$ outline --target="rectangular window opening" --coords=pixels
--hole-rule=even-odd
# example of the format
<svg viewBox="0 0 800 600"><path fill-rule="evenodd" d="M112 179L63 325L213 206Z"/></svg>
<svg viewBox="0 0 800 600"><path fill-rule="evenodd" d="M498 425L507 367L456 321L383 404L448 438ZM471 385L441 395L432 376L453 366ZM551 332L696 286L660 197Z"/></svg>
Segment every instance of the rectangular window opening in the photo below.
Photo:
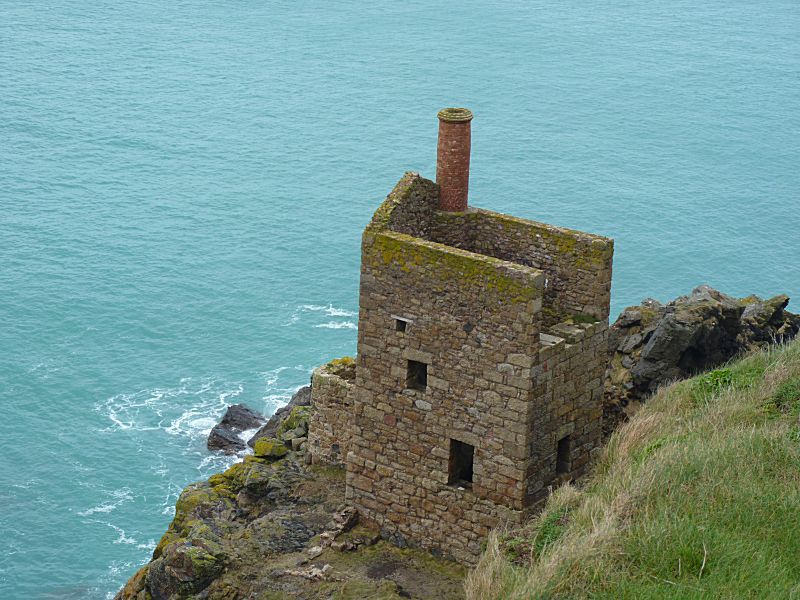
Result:
<svg viewBox="0 0 800 600"><path fill-rule="evenodd" d="M405 320L399 319L395 319L395 330L399 332L405 332L407 327L407 323Z"/></svg>
<svg viewBox="0 0 800 600"><path fill-rule="evenodd" d="M407 379L407 388L425 391L427 387L427 364L418 361L408 360Z"/></svg>
<svg viewBox="0 0 800 600"><path fill-rule="evenodd" d="M448 485L453 485L467 487L471 487L473 479L473 470L474 450L473 446L455 439L450 439L450 447L448 481Z"/></svg>
<svg viewBox="0 0 800 600"><path fill-rule="evenodd" d="M557 444L556 465L556 474L565 474L570 472L570 439L569 435L559 440Z"/></svg>

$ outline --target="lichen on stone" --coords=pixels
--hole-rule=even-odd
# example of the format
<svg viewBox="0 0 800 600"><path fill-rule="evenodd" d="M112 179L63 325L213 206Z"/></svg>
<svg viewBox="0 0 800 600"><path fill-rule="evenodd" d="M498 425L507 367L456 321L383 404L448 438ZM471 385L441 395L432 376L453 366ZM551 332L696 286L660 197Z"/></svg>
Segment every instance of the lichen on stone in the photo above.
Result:
<svg viewBox="0 0 800 600"><path fill-rule="evenodd" d="M355 374L356 366L355 359L346 355L345 357L334 359L328 362L324 367L325 372L331 375L337 376L347 381L351 381L355 379Z"/></svg>
<svg viewBox="0 0 800 600"><path fill-rule="evenodd" d="M276 433L276 437L280 438L285 433L300 427L307 431L309 419L313 408L309 406L297 406L292 409L288 417L280 425ZM255 453L258 457L258 452Z"/></svg>
<svg viewBox="0 0 800 600"><path fill-rule="evenodd" d="M261 438L255 443L254 453L256 457L260 457L272 459L276 459L285 456L288 452L288 450L284 443L278 440L266 438Z"/></svg>

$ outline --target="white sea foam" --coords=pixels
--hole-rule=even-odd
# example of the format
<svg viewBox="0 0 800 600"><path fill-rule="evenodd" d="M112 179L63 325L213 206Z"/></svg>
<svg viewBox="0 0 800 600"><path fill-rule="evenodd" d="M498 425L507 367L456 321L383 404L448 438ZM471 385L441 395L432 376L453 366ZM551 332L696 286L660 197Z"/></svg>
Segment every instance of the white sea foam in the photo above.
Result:
<svg viewBox="0 0 800 600"><path fill-rule="evenodd" d="M328 321L330 322L315 325L314 328L340 329L350 329L357 330L357 325L350 321Z"/></svg>
<svg viewBox="0 0 800 600"><path fill-rule="evenodd" d="M97 513L108 513L114 510L117 506L117 504L111 503L103 504L77 513L80 516L88 516Z"/></svg>
<svg viewBox="0 0 800 600"><path fill-rule="evenodd" d="M240 432L238 436L242 441L247 442L260 428L253 428L251 429L247 429Z"/></svg>
<svg viewBox="0 0 800 600"><path fill-rule="evenodd" d="M336 308L331 305L324 311L326 315L334 317L350 317L355 316L355 312L344 309Z"/></svg>
<svg viewBox="0 0 800 600"><path fill-rule="evenodd" d="M11 487L22 489L29 489L34 486L41 482L37 479L30 479L20 483L11 483Z"/></svg>
<svg viewBox="0 0 800 600"><path fill-rule="evenodd" d="M265 379L265 383L267 387L274 386L278 381L282 372L286 371L289 367L284 366L275 369L263 372L261 374Z"/></svg>
<svg viewBox="0 0 800 600"><path fill-rule="evenodd" d="M179 386L169 389L149 389L127 394L119 394L95 405L95 410L105 415L113 423L103 431L133 430L138 431L162 430L171 435L182 436L194 440L207 434L217 421L219 416L233 399L244 392L243 384L237 383L232 385L207 379L197 380L182 378Z"/></svg>
<svg viewBox="0 0 800 600"><path fill-rule="evenodd" d="M132 491L128 488L121 488L123 489L113 490L107 494L112 498L96 506L77 513L80 516L88 516L99 513L110 513L122 504L133 500L134 496Z"/></svg>
<svg viewBox="0 0 800 600"><path fill-rule="evenodd" d="M221 392L219 395L219 400L223 403L227 404L229 398L233 398L239 395L243 392L243 387L241 384L234 390Z"/></svg>
<svg viewBox="0 0 800 600"><path fill-rule="evenodd" d="M104 523L113 529L117 532L118 538L112 543L116 544L137 545L138 543L136 539L127 537L125 531L121 528L109 522Z"/></svg>
<svg viewBox="0 0 800 600"><path fill-rule="evenodd" d="M290 326L296 324L301 320L303 315L308 313L331 317L352 317L356 315L354 311L338 307L334 307L332 304L326 305L303 304L298 306L294 311L284 326Z"/></svg>

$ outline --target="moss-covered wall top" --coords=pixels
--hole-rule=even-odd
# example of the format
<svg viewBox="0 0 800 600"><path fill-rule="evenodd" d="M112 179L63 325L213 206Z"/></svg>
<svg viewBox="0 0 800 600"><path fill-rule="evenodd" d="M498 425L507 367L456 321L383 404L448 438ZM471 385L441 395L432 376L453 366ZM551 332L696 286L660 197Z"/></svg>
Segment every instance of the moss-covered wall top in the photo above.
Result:
<svg viewBox="0 0 800 600"><path fill-rule="evenodd" d="M544 278L542 271L530 267L452 247L392 231L385 231L371 236L371 251L363 254L363 260L372 262L371 266L382 268L389 272L409 273L413 271L435 273L437 277L428 279L433 290L441 292L464 288L479 288L485 296L493 296L494 301L501 303L527 302L541 297Z"/></svg>
<svg viewBox="0 0 800 600"><path fill-rule="evenodd" d="M549 326L576 315L586 315L599 319L606 319L609 311L613 249L613 239L475 208L462 212L443 212L438 210L438 186L414 172L407 172L377 210L365 232L364 244L373 244L379 232L405 234L408 240L391 236L381 238L382 255L394 258L406 267L430 260L444 260L443 267L456 276L478 281L485 281L495 290L505 289L505 275L491 275L500 265L508 273L511 263L543 271L543 326ZM479 256L501 260L497 263L475 260ZM443 251L443 247L465 250L470 254ZM401 252L402 242L409 243L413 239L419 240ZM421 243L423 240L440 246Z"/></svg>
<svg viewBox="0 0 800 600"><path fill-rule="evenodd" d="M430 238L438 242L540 269L546 273L544 297L544 317L547 325L556 323L570 315L585 314L602 319L607 318L609 310L613 240L600 236L527 220L485 210L472 208L462 213L435 212L430 229Z"/></svg>

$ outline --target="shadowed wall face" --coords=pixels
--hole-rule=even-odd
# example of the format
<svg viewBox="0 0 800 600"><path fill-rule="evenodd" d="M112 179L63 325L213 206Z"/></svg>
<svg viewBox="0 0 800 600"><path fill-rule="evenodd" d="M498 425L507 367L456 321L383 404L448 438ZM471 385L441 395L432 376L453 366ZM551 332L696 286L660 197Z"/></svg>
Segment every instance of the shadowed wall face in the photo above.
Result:
<svg viewBox="0 0 800 600"><path fill-rule="evenodd" d="M437 164L436 183L440 186L439 199L439 209L444 211L459 212L466 211L468 204L468 196L469 174L471 143L471 121L473 117L472 112L464 108L446 108L438 113L439 123L439 131L437 151Z"/></svg>

